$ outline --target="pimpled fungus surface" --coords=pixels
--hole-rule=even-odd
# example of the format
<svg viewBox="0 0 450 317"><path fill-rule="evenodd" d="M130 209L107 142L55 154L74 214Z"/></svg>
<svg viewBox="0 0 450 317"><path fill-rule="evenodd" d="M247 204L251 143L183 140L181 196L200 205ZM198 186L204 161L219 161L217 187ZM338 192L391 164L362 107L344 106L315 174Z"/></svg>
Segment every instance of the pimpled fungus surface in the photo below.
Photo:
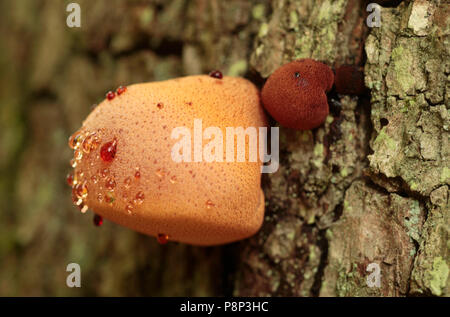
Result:
<svg viewBox="0 0 450 317"><path fill-rule="evenodd" d="M194 138L194 119L201 119L203 128L217 127L221 130L225 141L226 127L266 127L266 117L260 103L258 88L245 79L224 76L220 79L206 75L185 77L159 82L136 84L117 91L113 99L107 98L94 109L83 123L82 127L69 140L70 147L74 149L72 190L73 202L84 212L89 209L99 216L135 230L156 237L158 242L177 241L197 245L215 245L239 240L253 235L262 225L264 210L264 196L260 186L260 161L230 162L194 162L175 162L170 154L177 139L170 138L174 128L187 127ZM88 137L90 144L86 146L87 151L83 151L81 146ZM203 145L210 141L204 138Z"/></svg>
<svg viewBox="0 0 450 317"><path fill-rule="evenodd" d="M326 65L320 62L310 59L302 59L291 62L280 67L269 77L264 86L262 92L262 101L265 108L280 124L286 127L301 130L307 130L315 128L321 125L325 120L329 112L326 93L333 87L334 75L331 69Z"/></svg>

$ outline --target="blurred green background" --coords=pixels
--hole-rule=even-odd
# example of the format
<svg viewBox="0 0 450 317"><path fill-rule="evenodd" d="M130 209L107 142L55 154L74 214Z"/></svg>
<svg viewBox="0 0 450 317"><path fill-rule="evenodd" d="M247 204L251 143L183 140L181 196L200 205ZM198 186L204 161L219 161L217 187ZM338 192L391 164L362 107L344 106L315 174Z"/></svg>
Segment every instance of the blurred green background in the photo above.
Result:
<svg viewBox="0 0 450 317"><path fill-rule="evenodd" d="M249 16L263 13L266 5L263 1L252 14L248 1L232 1L226 5L213 1L76 1L81 6L81 28L68 28L66 6L72 1L36 0L0 1L0 252L0 296L64 296L97 295L103 296L138 295L158 296L230 295L239 249L237 244L222 247L200 248L172 243L161 247L154 239L106 221L99 229L92 224L92 213L82 214L71 203L70 190L65 181L72 152L67 145L68 136L78 129L94 104L101 101L107 91L121 85L172 78L177 76L202 73L218 68L231 75L243 75L247 70L247 60L258 26ZM67 288L66 283L66 265L73 262L81 265L81 288Z"/></svg>

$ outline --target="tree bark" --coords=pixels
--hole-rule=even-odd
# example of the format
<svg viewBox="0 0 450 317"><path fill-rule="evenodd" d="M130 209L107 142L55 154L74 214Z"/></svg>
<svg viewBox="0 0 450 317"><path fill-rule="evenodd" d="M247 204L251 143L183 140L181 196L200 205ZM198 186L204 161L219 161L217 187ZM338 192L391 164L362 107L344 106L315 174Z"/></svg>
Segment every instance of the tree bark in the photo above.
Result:
<svg viewBox="0 0 450 317"><path fill-rule="evenodd" d="M0 295L95 295L200 296L223 295L256 296L450 296L449 212L450 152L449 140L450 50L449 4L439 0L382 1L381 26L369 28L366 23L368 1L353 0L259 0L91 1L78 1L82 11L82 28L66 27L66 2L41 1L7 1L0 3L0 28L9 30L0 33L1 101L0 132L0 198L2 211L0 215ZM280 170L262 177L267 207L263 227L254 237L241 242L219 247L196 247L173 243L161 247L150 238L110 223L98 229L90 225L92 221L71 206L69 190L63 185L71 155L66 140L80 125L92 105L100 101L108 90L119 85L172 78L220 69L226 75L247 77L259 86L280 65L298 58L315 58L335 68L348 63L363 68L368 92L360 96L330 94L329 103L332 111L323 126L312 131L302 132L280 128ZM82 289L70 289L65 286L66 264L78 262L82 269ZM369 287L367 266L372 263L380 267L381 287Z"/></svg>

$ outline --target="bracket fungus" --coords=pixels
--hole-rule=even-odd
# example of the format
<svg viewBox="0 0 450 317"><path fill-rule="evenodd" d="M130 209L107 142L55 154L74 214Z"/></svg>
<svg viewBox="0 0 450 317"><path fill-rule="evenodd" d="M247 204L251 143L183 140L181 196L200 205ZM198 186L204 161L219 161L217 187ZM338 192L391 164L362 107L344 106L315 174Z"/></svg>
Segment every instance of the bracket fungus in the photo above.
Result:
<svg viewBox="0 0 450 317"><path fill-rule="evenodd" d="M283 126L299 130L307 130L315 128L321 125L325 120L329 112L326 93L331 90L334 80L334 74L330 67L320 62L310 59L302 59L291 62L280 67L269 77L264 86L262 92L262 102L266 110Z"/></svg>
<svg viewBox="0 0 450 317"><path fill-rule="evenodd" d="M143 83L119 88L115 93L111 92L87 117L79 131L70 137L69 145L74 151L74 158L71 163L75 173L67 179L72 188L72 200L83 211L92 210L96 215L95 223L100 226L102 217L140 232L156 237L161 244L169 240L198 245L213 245L231 242L246 238L258 231L263 221L264 209L264 196L260 186L262 160L241 162L173 161L172 154L174 142L172 133L175 128L182 127L192 130L195 119L200 118L204 126L217 127L225 134L226 127L263 127L267 125L267 120L260 102L259 91L253 84L242 78L219 76L216 72L214 76L205 75L184 77L160 82ZM196 151L195 146L189 156Z"/></svg>

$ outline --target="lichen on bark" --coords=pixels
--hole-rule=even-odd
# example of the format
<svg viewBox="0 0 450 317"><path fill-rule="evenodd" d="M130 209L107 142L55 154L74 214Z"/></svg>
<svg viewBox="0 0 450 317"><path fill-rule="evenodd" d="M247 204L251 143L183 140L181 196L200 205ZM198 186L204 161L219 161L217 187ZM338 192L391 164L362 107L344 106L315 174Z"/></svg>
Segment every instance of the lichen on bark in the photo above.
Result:
<svg viewBox="0 0 450 317"><path fill-rule="evenodd" d="M364 21L364 7L352 1L333 3L333 10L326 10L331 16L320 15L321 9L330 5L327 1L315 2L313 6L307 1L280 1L274 6L272 16L266 21L256 39L251 64L265 78L279 65L297 57L314 57L336 65L350 62L357 64L364 61L355 33L364 39L366 85L371 90L370 104L363 98L340 97L342 108L340 116L330 117L324 127L316 131L299 133L281 129L282 153L287 156L278 173L269 176L266 189L268 212L267 220L254 246L250 244L246 250L256 254L247 259L243 271L245 275L252 275L251 284L240 285L238 294L256 295L262 284L274 294L289 295L305 295L284 281L286 276L295 274L300 281L312 271L315 275L315 283L310 288L310 294L330 296L401 296L416 294L428 294L448 296L448 168L448 106L449 68L448 41L449 25L445 17L449 9L449 5L438 1L416 1L402 3L396 7L382 8L382 27L368 30L360 26ZM270 253L286 252L284 235L273 238L279 224L292 215L301 221L289 222L301 228L308 227L307 243L315 245L321 260L314 269L307 271L278 264L296 257L293 250L275 263ZM380 288L369 288L366 282L368 263L377 263L381 266L382 283ZM253 270L262 263L272 271L277 270L275 287L272 278ZM308 249L306 244L293 249L298 251ZM307 260L303 262L303 270L313 263ZM301 10L304 15L297 16L295 10ZM293 28L290 23L293 19L298 24ZM346 23L340 23L343 17L347 18ZM330 30L334 32L331 36L326 36ZM439 200L439 206L432 201ZM355 5L360 11L355 13Z"/></svg>
<svg viewBox="0 0 450 317"><path fill-rule="evenodd" d="M383 9L383 24L389 24L388 28L381 27L370 34L366 42L367 61L365 69L366 75L366 83L372 90L372 122L375 129L370 143L374 153L368 156L373 180L390 191L401 191L422 201L427 211L427 215L423 230L419 232L419 246L411 278L411 294L420 294L449 295L448 264L450 260L447 242L449 233L448 172L450 162L449 149L449 78L450 64L448 43L450 31L448 19L449 5L440 1L416 1L409 3L403 3L397 8ZM390 187L384 185L391 182Z"/></svg>

